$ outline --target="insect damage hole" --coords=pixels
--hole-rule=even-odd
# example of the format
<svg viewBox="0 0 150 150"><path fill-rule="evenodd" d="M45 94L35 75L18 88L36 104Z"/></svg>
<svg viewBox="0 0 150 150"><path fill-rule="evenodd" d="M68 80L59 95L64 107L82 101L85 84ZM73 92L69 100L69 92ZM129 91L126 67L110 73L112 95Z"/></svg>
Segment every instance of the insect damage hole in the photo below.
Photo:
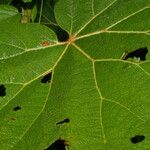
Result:
<svg viewBox="0 0 150 150"><path fill-rule="evenodd" d="M2 97L6 95L6 89L4 85L0 85L0 96Z"/></svg>
<svg viewBox="0 0 150 150"><path fill-rule="evenodd" d="M21 107L19 106L17 106L12 109L15 111L21 110Z"/></svg>
<svg viewBox="0 0 150 150"><path fill-rule="evenodd" d="M41 83L50 83L52 76L52 72L51 72L47 74L41 79Z"/></svg>
<svg viewBox="0 0 150 150"><path fill-rule="evenodd" d="M69 118L65 118L65 119L61 121L56 123L56 125L62 124L65 123L69 123L70 121L70 119Z"/></svg>
<svg viewBox="0 0 150 150"><path fill-rule="evenodd" d="M146 56L148 52L148 51L147 47L143 47L145 48L140 48L131 52L127 53L129 52L125 52L123 57L121 58L124 60L128 60L126 59L131 58L135 60L136 60L140 61L138 60L145 61L146 60Z"/></svg>
<svg viewBox="0 0 150 150"><path fill-rule="evenodd" d="M145 136L143 135L137 135L131 138L131 142L134 144L136 144L143 141L145 138Z"/></svg>
<svg viewBox="0 0 150 150"><path fill-rule="evenodd" d="M62 139L59 139L57 140L53 143L46 149L44 150L53 150L51 149L60 150L65 150L69 149L69 145L67 141Z"/></svg>

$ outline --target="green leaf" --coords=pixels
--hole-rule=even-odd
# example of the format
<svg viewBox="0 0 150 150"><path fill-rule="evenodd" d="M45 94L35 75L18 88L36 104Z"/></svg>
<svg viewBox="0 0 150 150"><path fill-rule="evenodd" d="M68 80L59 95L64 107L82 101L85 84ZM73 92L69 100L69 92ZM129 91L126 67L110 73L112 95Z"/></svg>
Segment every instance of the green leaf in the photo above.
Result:
<svg viewBox="0 0 150 150"><path fill-rule="evenodd" d="M150 14L150 0L132 0L128 1L120 0L92 0L88 1L84 0L60 0L56 3L55 10L55 14L58 24L69 33L70 39L65 42L57 42L55 35L50 29L39 24L14 24L11 22L0 22L0 28L3 32L0 36L0 96L0 144L2 149L11 150L24 150L53 149L59 149L82 150L134 150L139 149L146 150L150 149L150 139L149 135L150 129L150 105L149 101L150 81L150 59L149 52L143 52L150 49L150 22L149 18ZM135 53L132 57L130 52ZM147 60L140 59L143 57ZM130 56L128 60L127 56Z"/></svg>
<svg viewBox="0 0 150 150"><path fill-rule="evenodd" d="M43 5L42 9L40 5L39 8L39 12L38 12L40 17L38 17L42 19L40 20L39 20L41 24L43 24L51 27L52 26L58 26L58 25L55 18L54 10L54 6L58 0L45 0L43 1Z"/></svg>
<svg viewBox="0 0 150 150"><path fill-rule="evenodd" d="M41 24L45 25L51 29L55 32L59 41L64 42L65 40L69 38L68 35L68 33L59 26L57 22L55 17L54 8L56 4L59 1L57 0L43 0L45 1L41 1L41 5L40 7L38 2L37 4L37 8L38 12L37 14L38 14L36 18L35 22L39 22Z"/></svg>
<svg viewBox="0 0 150 150"><path fill-rule="evenodd" d="M27 3L28 2L32 2L32 0L23 0L23 2Z"/></svg>
<svg viewBox="0 0 150 150"><path fill-rule="evenodd" d="M2 21L12 17L17 18L15 17L21 16L18 14L18 10L15 8L11 6L7 5L0 5L0 21Z"/></svg>
<svg viewBox="0 0 150 150"><path fill-rule="evenodd" d="M35 18L36 20L37 12L37 7L38 6L34 5L31 11L32 12L31 15L32 22L34 22Z"/></svg>

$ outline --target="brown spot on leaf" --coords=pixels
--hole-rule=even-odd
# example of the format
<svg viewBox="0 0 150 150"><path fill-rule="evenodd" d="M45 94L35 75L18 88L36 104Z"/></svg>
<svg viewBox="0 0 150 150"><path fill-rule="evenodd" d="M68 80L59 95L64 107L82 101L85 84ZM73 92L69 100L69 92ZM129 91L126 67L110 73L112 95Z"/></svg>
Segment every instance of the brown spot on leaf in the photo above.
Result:
<svg viewBox="0 0 150 150"><path fill-rule="evenodd" d="M52 45L52 43L48 41L45 41L41 42L41 45L45 47L48 46Z"/></svg>

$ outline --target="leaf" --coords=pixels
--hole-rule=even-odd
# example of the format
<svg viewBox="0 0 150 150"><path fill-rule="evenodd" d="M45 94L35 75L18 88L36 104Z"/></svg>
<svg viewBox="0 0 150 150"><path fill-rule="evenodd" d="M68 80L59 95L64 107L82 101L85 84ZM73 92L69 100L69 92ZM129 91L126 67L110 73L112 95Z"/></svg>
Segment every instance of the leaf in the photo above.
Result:
<svg viewBox="0 0 150 150"><path fill-rule="evenodd" d="M18 13L17 9L11 6L7 5L0 5L0 21L2 21L11 17L17 17L19 15L20 16Z"/></svg>
<svg viewBox="0 0 150 150"><path fill-rule="evenodd" d="M56 4L59 1L57 0L43 0L45 1L41 1L41 5L38 4L40 3L37 3L38 7L37 5L38 9L38 13L37 20L35 20L39 22L44 25L45 25L51 29L55 32L59 41L63 42L67 40L68 40L69 36L68 38L68 33L60 27L57 23L54 12L54 8ZM42 5L43 7L40 6Z"/></svg>
<svg viewBox="0 0 150 150"><path fill-rule="evenodd" d="M31 0L23 0L24 3L31 2L33 1Z"/></svg>
<svg viewBox="0 0 150 150"><path fill-rule="evenodd" d="M3 22L0 26L3 32L0 38L0 54L1 58L0 63L0 81L1 85L0 92L1 107L0 114L0 144L3 149L24 150L51 149L90 150L123 150L132 150L139 149L146 150L150 148L149 142L150 122L150 106L149 99L150 81L149 52L145 54L144 61L135 55L136 59L132 56L129 60L126 54L132 54L140 49L150 49L150 29L149 31L150 22L148 18L150 15L150 0L132 0L128 1L118 0L89 1L83 0L72 0L66 1L60 0L56 3L55 10L55 14L58 24L69 33L70 37L68 41L64 42L57 42L54 33L48 28L38 24L11 24Z"/></svg>
<svg viewBox="0 0 150 150"><path fill-rule="evenodd" d="M35 4L32 9L31 18L31 19L33 23L36 18L37 14L37 6Z"/></svg>
<svg viewBox="0 0 150 150"><path fill-rule="evenodd" d="M58 0L47 0L43 1L43 7L41 11L41 6L39 6L39 16L41 16L41 20L37 20L40 21L42 25L43 24L53 26L58 26L58 25L55 18L54 11L54 6Z"/></svg>

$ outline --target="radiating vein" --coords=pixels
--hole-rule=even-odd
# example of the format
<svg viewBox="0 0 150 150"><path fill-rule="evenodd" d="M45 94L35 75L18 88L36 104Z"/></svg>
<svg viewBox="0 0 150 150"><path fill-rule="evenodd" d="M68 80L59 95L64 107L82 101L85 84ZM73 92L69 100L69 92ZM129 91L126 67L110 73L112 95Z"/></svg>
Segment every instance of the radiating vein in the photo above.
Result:
<svg viewBox="0 0 150 150"><path fill-rule="evenodd" d="M115 0L106 7L94 16L82 27L75 33L75 37L76 36L84 29L85 29L86 26L91 23L94 19L100 15L109 8L116 2L119 0Z"/></svg>
<svg viewBox="0 0 150 150"><path fill-rule="evenodd" d="M95 85L97 90L100 97L100 120L102 132L103 140L105 144L106 142L106 138L103 124L102 116L102 112L103 106L102 108L103 102L103 97L97 83L96 75L95 68L95 64L93 61L93 72Z"/></svg>
<svg viewBox="0 0 150 150"><path fill-rule="evenodd" d="M4 104L6 105L2 105L4 106L0 108L0 110L4 109L11 101L12 100L17 96L18 96L19 93L22 92L25 87L30 84L34 81L36 80L47 73L47 70L46 72L45 72L42 74L38 76L37 76L31 80L23 84L22 85L22 86L10 100L6 103ZM50 72L51 68L49 71L48 69L48 72Z"/></svg>
<svg viewBox="0 0 150 150"><path fill-rule="evenodd" d="M109 61L113 61L111 62L115 61L118 62L116 61L126 63L128 63L136 66L141 69L139 70L143 70L141 71L143 72L149 77L150 77L150 73L148 72L140 66L140 63L133 62L125 60L117 59L97 59L94 61L98 62Z"/></svg>
<svg viewBox="0 0 150 150"><path fill-rule="evenodd" d="M6 45L7 46L11 46L22 50L26 50L25 49L16 45L15 45L1 41L0 40L0 44Z"/></svg>
<svg viewBox="0 0 150 150"><path fill-rule="evenodd" d="M147 6L129 15L118 21L106 28L106 30L108 30L120 23L124 21L125 20L126 20L135 15L143 11L148 8L150 7Z"/></svg>
<svg viewBox="0 0 150 150"><path fill-rule="evenodd" d="M46 97L45 102L41 110L38 115L37 115L33 121L30 125L21 136L21 137L18 138L18 142L16 143L15 144L14 146L13 144L13 148L15 145L17 145L17 144L26 134L33 125L35 122L39 117L43 111L46 105L50 94L52 82L53 82L53 75L52 78L49 88L48 93ZM53 74L54 74L54 73L53 72Z"/></svg>
<svg viewBox="0 0 150 150"><path fill-rule="evenodd" d="M42 109L37 116L33 121L29 127L27 129L22 135L19 139L20 140L24 137L29 130L34 124L36 120L40 117L41 114L44 110L48 100L51 90L53 83L53 79L55 72L54 74L55 70L54 72L56 66L57 66L59 62L62 58L66 52L68 48L69 44L65 47L65 48L63 52L59 58L56 62L54 66L53 67L53 74L50 86L48 92L48 94L47 94L45 102ZM14 147L19 141L13 146Z"/></svg>
<svg viewBox="0 0 150 150"><path fill-rule="evenodd" d="M49 46L43 47L39 47L28 49L27 50L13 55L2 57L1 56L0 60L5 60L18 56L22 55L26 53L29 53L33 51L38 51L48 48L60 45L64 45L64 43L56 43L58 44L54 44Z"/></svg>
<svg viewBox="0 0 150 150"><path fill-rule="evenodd" d="M75 41L81 39L92 36L104 33L115 34L143 34L150 35L149 32L150 31L120 31L106 30L102 30L94 32L79 36L75 38Z"/></svg>
<svg viewBox="0 0 150 150"><path fill-rule="evenodd" d="M18 92L14 94L16 95L12 95L14 96L6 103L4 104L6 105L2 105L4 106L0 108L0 112L2 110L7 106L9 102L15 98L25 87L24 85L17 91Z"/></svg>
<svg viewBox="0 0 150 150"><path fill-rule="evenodd" d="M95 32L93 32L83 35L80 36L75 38L75 40L76 40L87 37L103 33L106 32L104 33L118 33L122 34L120 33L124 34L122 33L127 34L145 34L150 35L149 32L150 31L110 31L108 30L120 23L139 13L149 8L149 6L147 6L143 8L127 16L111 25L105 28L105 31L104 30L100 30ZM94 17L93 18L93 19L88 22L83 29L82 28L80 32L94 19L98 16ZM79 30L76 35L77 37L77 35L79 32Z"/></svg>
<svg viewBox="0 0 150 150"><path fill-rule="evenodd" d="M114 103L120 106L131 113L139 119L143 121L144 123L145 121L145 120L136 114L127 107L118 102L114 101L110 99L104 98L104 101L108 101L109 102Z"/></svg>
<svg viewBox="0 0 150 150"><path fill-rule="evenodd" d="M87 58L93 62L94 60L87 54L79 47L74 43L71 44L74 46L81 54L82 52L82 56L83 55Z"/></svg>
<svg viewBox="0 0 150 150"><path fill-rule="evenodd" d="M63 52L54 65L53 68L52 68L45 72L37 76L31 80L23 84L22 89L21 87L19 91L17 91L17 92L4 106L0 108L0 110L4 109L5 107L6 106L7 106L9 102L17 96L25 87L31 83L39 78L44 75L48 72L50 72L50 70L54 69L57 64L61 59L65 53L68 47L68 45L67 45Z"/></svg>

